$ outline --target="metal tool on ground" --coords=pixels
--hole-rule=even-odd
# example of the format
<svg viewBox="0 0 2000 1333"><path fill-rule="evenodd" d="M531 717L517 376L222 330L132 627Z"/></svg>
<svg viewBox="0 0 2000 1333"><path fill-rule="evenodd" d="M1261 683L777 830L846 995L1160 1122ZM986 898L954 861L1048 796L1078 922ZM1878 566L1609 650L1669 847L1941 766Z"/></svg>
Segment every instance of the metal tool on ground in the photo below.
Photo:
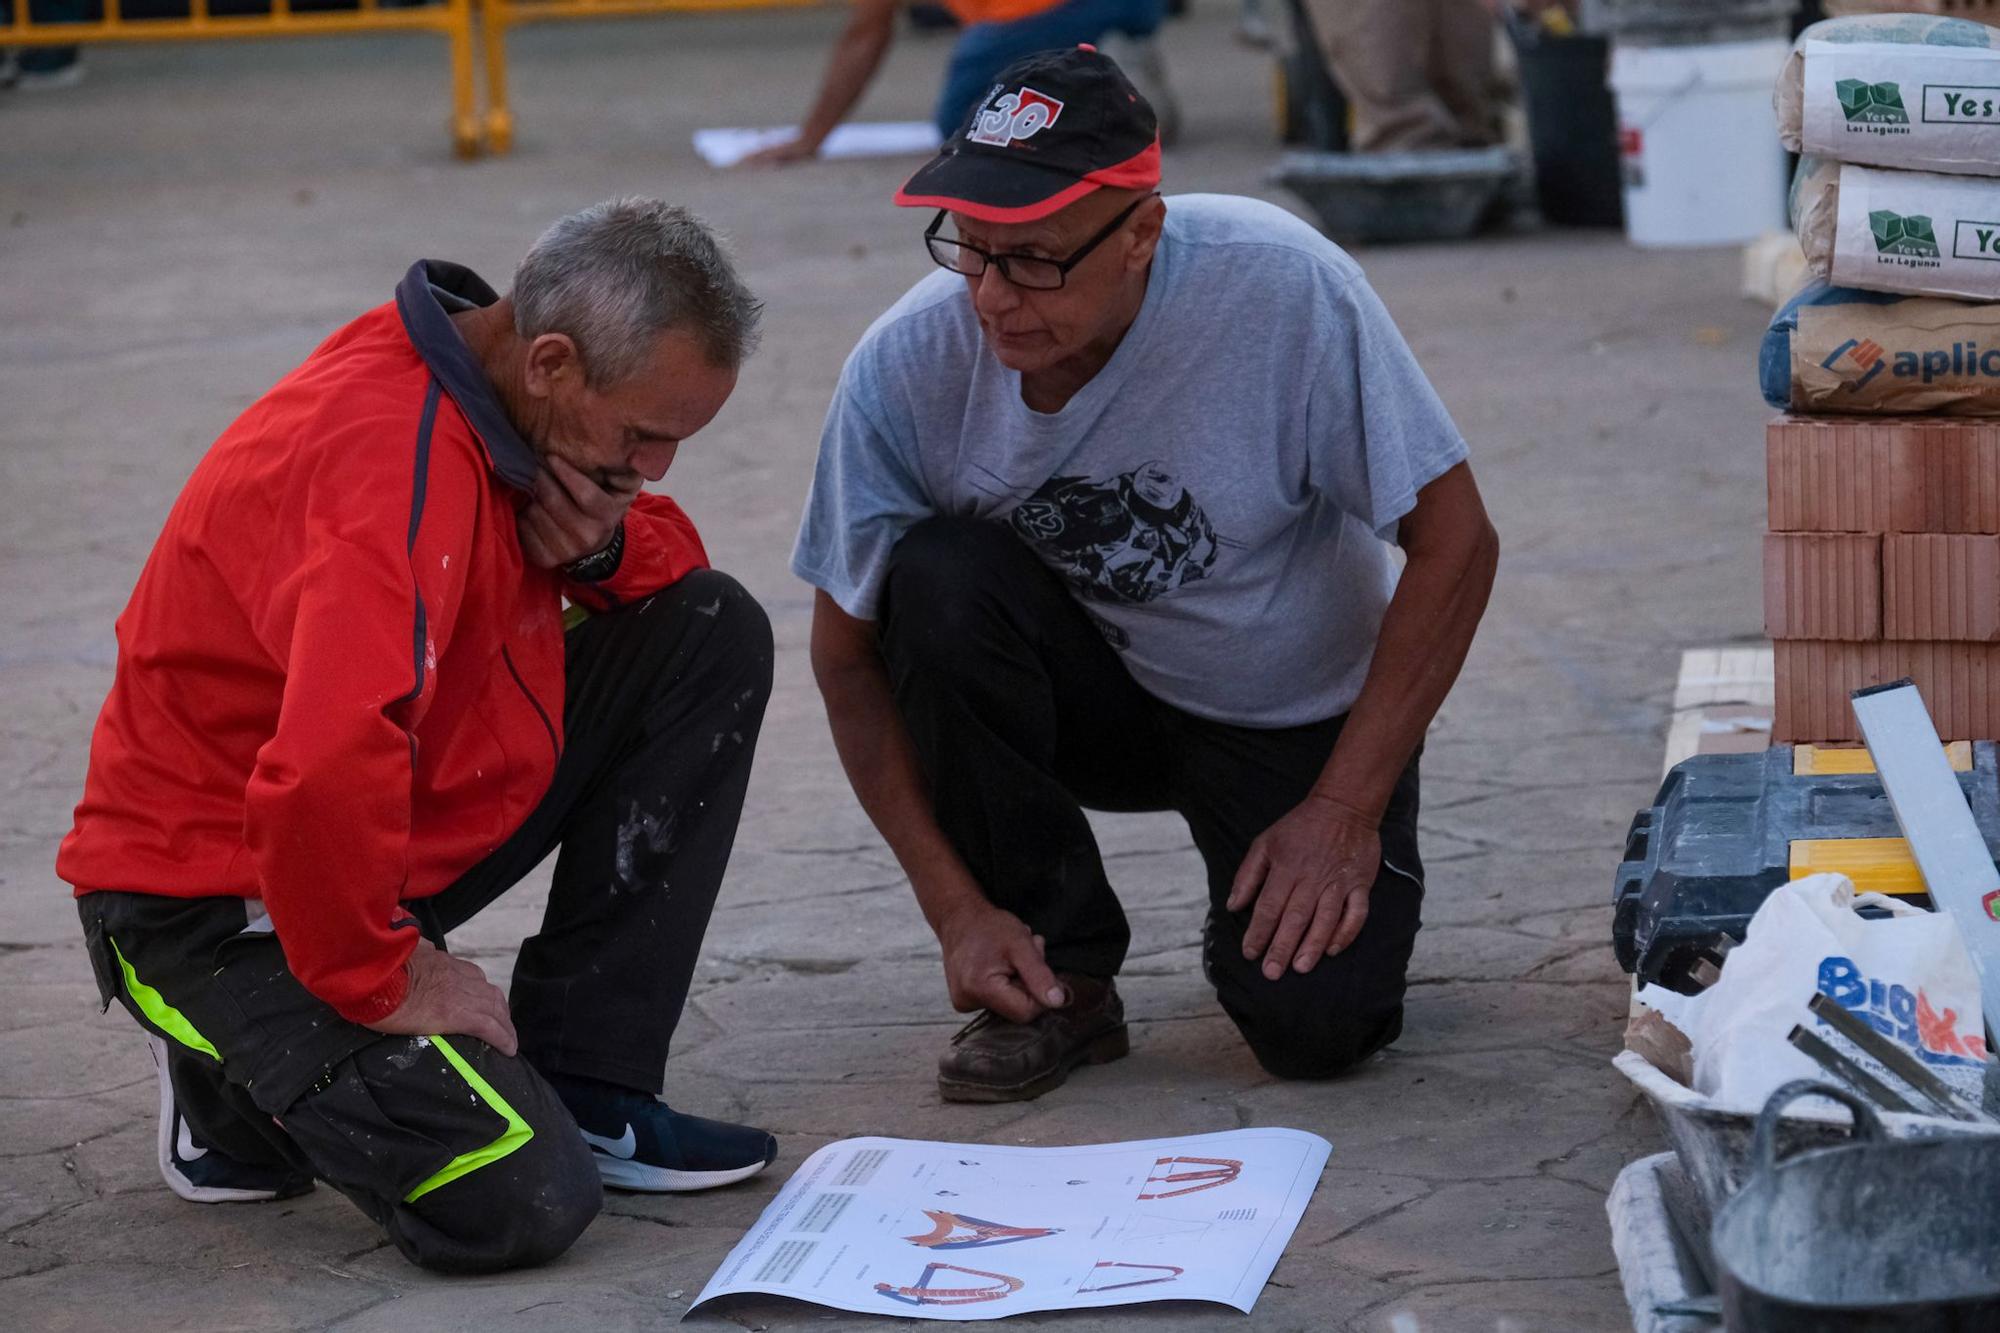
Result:
<svg viewBox="0 0 2000 1333"><path fill-rule="evenodd" d="M2000 1328L2000 1270L1992 1261L2000 1249L2000 1154L1987 1139L1955 1138L1891 1141L1868 1103L1841 1088L1803 1080L1781 1088L1766 1102L1754 1133L1751 1176L1741 1191L1718 1211L1710 1244L1719 1268L1726 1327L1740 1333L1865 1333L1894 1328L1959 1333ZM1855 1128L1849 1143L1776 1161L1778 1124L1788 1103L1809 1096L1827 1097L1850 1108Z"/></svg>
<svg viewBox="0 0 2000 1333"><path fill-rule="evenodd" d="M1830 1044L1802 1026L1794 1026L1788 1035L1788 1042L1817 1063L1830 1075L1875 1106L1895 1112L1915 1113L1915 1108L1906 1100Z"/></svg>
<svg viewBox="0 0 2000 1333"><path fill-rule="evenodd" d="M1809 1011L1912 1088L1940 1114L1966 1121L1987 1121L1991 1119L1980 1108L1973 1106L1899 1045L1879 1033L1865 1021L1828 996L1816 993L1808 1002Z"/></svg>
<svg viewBox="0 0 2000 1333"><path fill-rule="evenodd" d="M1915 685L1907 680L1855 693L1853 708L1897 818L1936 905L1956 922L1981 983L1984 1013L1990 1025L2000 1013L2000 873L1964 793L1941 755L1937 733Z"/></svg>

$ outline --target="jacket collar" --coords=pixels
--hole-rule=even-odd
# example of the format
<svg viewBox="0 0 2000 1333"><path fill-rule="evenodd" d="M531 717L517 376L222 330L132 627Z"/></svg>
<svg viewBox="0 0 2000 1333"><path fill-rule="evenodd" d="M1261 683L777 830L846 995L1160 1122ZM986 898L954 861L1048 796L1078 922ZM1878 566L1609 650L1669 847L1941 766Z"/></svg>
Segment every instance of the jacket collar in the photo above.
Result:
<svg viewBox="0 0 2000 1333"><path fill-rule="evenodd" d="M497 293L469 268L448 261L419 260L410 268L396 289L395 303L407 335L447 394L451 397L482 442L493 470L504 480L519 489L531 490L540 462L508 418L485 371L451 320L450 311L490 305L499 299Z"/></svg>

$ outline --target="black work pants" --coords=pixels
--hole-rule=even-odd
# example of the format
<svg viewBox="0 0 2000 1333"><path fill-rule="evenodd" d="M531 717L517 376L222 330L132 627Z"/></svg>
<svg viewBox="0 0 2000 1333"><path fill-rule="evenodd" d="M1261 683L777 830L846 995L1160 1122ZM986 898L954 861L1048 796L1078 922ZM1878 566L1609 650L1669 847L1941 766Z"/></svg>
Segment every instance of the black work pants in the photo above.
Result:
<svg viewBox="0 0 2000 1333"><path fill-rule="evenodd" d="M439 895L404 904L435 944L560 848L541 930L522 944L509 999L521 1049L512 1059L467 1036L390 1037L345 1021L297 982L267 921L238 898L173 899L139 893L88 893L78 904L102 990L166 1043L178 1104L204 1142L238 1159L308 1170L353 1198L413 1262L444 1271L490 1271L540 1262L564 1251L599 1208L598 1174L572 1120L541 1075L564 1072L656 1093L735 834L771 680L772 640L762 608L727 575L702 570L643 602L586 620L568 633L563 751L547 794L511 838Z"/></svg>
<svg viewBox="0 0 2000 1333"><path fill-rule="evenodd" d="M1423 875L1417 846L1418 764L1401 773L1381 827L1382 857L1366 923L1352 946L1302 975L1289 969L1273 982L1241 950L1250 912L1226 910L1228 890L1253 840L1303 800L1325 766L1344 718L1272 730L1209 721L1168 705L1139 687L1069 589L1002 525L963 518L931 518L910 529L893 552L880 621L880 640L901 714L920 756L938 822L993 903L1015 914L1046 939L1051 967L1104 978L1118 973L1129 945L1129 926L1108 880L1084 810L1179 812L1206 865L1210 901L1203 948L1204 972L1262 1066L1282 1078L1326 1077L1391 1043L1401 1030L1406 971L1419 921Z"/></svg>

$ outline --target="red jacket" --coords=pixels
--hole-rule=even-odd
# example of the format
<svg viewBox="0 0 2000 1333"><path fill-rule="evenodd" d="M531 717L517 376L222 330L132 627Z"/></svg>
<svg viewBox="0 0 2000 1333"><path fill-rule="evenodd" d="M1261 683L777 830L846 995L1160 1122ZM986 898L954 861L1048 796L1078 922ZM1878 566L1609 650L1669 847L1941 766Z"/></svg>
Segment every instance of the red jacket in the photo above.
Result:
<svg viewBox="0 0 2000 1333"><path fill-rule="evenodd" d="M460 266L422 260L399 285L395 299L341 329L229 427L199 464L172 510L117 627L120 659L94 734L85 791L55 868L77 891L120 890L184 897L231 895L261 899L299 981L352 1022L380 1020L402 1002L415 931L391 928L401 901L434 895L495 848L524 820L548 787L561 749L564 690L563 595L599 609L651 593L707 563L697 533L671 499L642 494L628 513L623 562L604 582L579 587L525 563L514 522L538 465L446 311L497 299L487 284Z"/></svg>

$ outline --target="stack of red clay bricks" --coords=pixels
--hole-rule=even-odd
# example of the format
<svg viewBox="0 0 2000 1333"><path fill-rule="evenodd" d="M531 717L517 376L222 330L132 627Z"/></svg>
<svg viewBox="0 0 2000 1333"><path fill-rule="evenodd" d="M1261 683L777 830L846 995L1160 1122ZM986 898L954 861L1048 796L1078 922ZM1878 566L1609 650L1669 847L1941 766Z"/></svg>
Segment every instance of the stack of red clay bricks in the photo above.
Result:
<svg viewBox="0 0 2000 1333"><path fill-rule="evenodd" d="M1774 741L1821 743L1861 740L1849 701L1854 690L1907 677L1913 678L1946 739L2000 739L2000 419L1805 417L1785 415L1768 429L1769 529L1764 550L1766 630L1775 645Z"/></svg>

